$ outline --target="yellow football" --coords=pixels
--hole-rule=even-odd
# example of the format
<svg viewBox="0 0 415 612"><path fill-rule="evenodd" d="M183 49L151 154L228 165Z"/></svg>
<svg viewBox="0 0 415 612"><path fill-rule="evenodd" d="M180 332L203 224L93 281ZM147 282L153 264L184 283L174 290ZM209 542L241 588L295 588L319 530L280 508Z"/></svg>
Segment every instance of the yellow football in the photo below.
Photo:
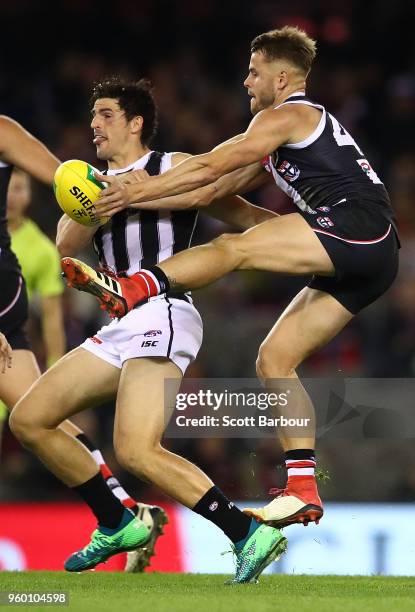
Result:
<svg viewBox="0 0 415 612"><path fill-rule="evenodd" d="M57 202L63 211L73 220L83 225L90 226L95 226L102 225L108 221L108 217L98 217L96 213L95 203L101 190L105 188L105 184L98 181L93 174L96 169L85 161L77 160L68 160L61 164L57 169L54 176L53 188Z"/></svg>

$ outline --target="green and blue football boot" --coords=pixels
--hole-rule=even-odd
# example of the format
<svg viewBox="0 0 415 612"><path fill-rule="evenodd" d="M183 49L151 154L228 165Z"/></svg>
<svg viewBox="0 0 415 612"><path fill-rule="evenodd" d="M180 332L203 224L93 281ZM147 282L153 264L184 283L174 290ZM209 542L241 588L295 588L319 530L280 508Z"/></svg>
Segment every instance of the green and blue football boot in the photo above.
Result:
<svg viewBox="0 0 415 612"><path fill-rule="evenodd" d="M117 529L111 529L100 526L93 532L90 543L82 549L72 554L65 562L64 566L67 571L74 572L79 572L93 568L100 563L104 562L112 556L122 552L133 550L147 542L150 535L150 531L143 521L136 518L132 511L125 509L122 520Z"/></svg>
<svg viewBox="0 0 415 612"><path fill-rule="evenodd" d="M287 540L278 529L253 521L248 536L240 543L233 545L233 551L236 557L236 570L234 578L227 584L249 583L253 583L257 582L259 576L270 563L279 559L282 554L287 550Z"/></svg>

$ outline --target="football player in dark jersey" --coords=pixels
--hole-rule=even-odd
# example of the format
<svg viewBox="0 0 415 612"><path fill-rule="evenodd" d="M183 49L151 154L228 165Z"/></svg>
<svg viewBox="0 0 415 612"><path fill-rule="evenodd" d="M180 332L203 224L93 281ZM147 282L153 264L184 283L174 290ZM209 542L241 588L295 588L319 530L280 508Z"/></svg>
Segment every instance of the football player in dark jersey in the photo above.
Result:
<svg viewBox="0 0 415 612"><path fill-rule="evenodd" d="M211 152L188 159L162 176L131 183L111 178L109 187L100 194L99 215L109 215L127 206L164 207L161 198L196 190L196 195L220 178L224 193L243 192L244 180L272 180L291 197L298 210L268 221L239 235L223 235L209 244L193 248L120 282L120 291L108 291L92 272L79 276L78 288L88 290L88 281L97 289L103 305L114 316L121 316L138 303L165 290L196 289L214 281L233 270L254 269L292 275L312 275L312 280L289 304L261 345L257 363L257 373L269 390L285 389L289 378L296 394L282 415L310 418L310 427L301 431L281 426L279 434L285 453L288 476L287 486L271 503L259 510L247 509L248 513L267 523L283 526L296 522L318 521L324 513L314 476L315 456L314 409L296 374L296 369L304 359L333 339L359 311L382 295L391 285L397 273L399 244L394 217L386 189L352 136L321 106L305 96L306 80L316 53L316 43L298 28L288 27L258 35L252 42L249 73L244 83L250 97L253 119L245 133L222 144Z"/></svg>
<svg viewBox="0 0 415 612"><path fill-rule="evenodd" d="M55 156L37 139L16 122L8 117L0 116L0 311L0 365L8 365L0 373L0 398L10 411L40 376L40 371L25 331L25 324L28 314L28 305L25 281L21 274L20 264L11 248L10 236L7 227L7 194L13 167L20 168L38 180L51 186L54 174L59 162ZM114 496L119 497L125 507L130 508L141 517L152 512L158 519L161 513L165 518L165 513L160 508L138 503L129 496L107 466L101 453L83 432L72 421L68 420L61 424L61 428L91 452L102 475ZM149 564L151 555L148 549L142 547L136 551L136 562L133 571L143 571L145 566ZM160 532L160 524L155 525L150 515L146 523L157 538ZM90 230L79 225L79 234L86 233ZM12 350L9 355L9 344Z"/></svg>

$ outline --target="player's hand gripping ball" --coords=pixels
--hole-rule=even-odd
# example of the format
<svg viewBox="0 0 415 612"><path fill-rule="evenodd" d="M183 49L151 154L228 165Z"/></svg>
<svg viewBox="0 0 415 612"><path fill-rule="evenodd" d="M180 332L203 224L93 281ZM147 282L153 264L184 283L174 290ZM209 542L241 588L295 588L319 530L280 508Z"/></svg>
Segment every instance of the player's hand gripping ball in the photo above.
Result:
<svg viewBox="0 0 415 612"><path fill-rule="evenodd" d="M53 186L56 199L62 210L73 220L83 225L90 226L97 226L102 225L108 221L108 217L98 217L96 213L95 203L101 190L106 187L105 183L100 182L94 177L94 172L98 172L92 165L80 160L68 160L60 165L55 172Z"/></svg>

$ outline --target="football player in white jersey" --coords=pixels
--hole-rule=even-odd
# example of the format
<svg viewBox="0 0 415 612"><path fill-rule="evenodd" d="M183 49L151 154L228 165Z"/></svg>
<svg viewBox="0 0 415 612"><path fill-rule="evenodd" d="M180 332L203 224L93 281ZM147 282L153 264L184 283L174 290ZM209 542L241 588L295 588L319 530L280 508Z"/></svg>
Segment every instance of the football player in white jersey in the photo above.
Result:
<svg viewBox="0 0 415 612"><path fill-rule="evenodd" d="M80 571L92 568L109 557L137 545L137 539L145 543L148 536L142 526L110 496L91 456L58 426L66 417L109 398L117 397L114 433L114 448L119 463L133 474L155 484L166 494L217 525L230 539L238 558L234 582L248 582L256 579L266 566L285 550L286 540L278 529L262 524L240 511L200 469L185 459L165 449L161 444L167 411L172 410L182 377L188 365L195 359L202 341L202 322L188 295L168 292L133 310L120 320L111 322L62 359L36 383L14 410L11 420L12 429L21 442L35 453L57 477L80 494L94 509L99 524L89 544L69 557L64 566L69 571ZM112 78L96 85L92 97L92 131L98 157L108 163L107 181L111 174L123 174L138 168L157 175L189 156L182 153L165 154L150 150L150 143L156 128L156 108L147 82L128 83ZM196 212L157 212L132 209L114 215L108 225L99 229L83 227L64 216L59 225L57 244L63 255L73 255L93 237L102 264L112 266L117 273L139 270L145 261L156 263L177 250L189 246ZM251 205L240 197L230 197L209 209L212 213L244 230L273 217L273 213ZM71 269L65 269L71 280Z"/></svg>
<svg viewBox="0 0 415 612"><path fill-rule="evenodd" d="M225 193L232 192L234 178L239 168L265 182L272 178L292 199L298 211L268 221L240 235L224 235L210 244L194 248L126 279L119 279L119 291L107 291L93 271L84 276L98 291L101 283L101 302L116 317L162 291L194 289L212 282L233 270L254 269L293 275L313 275L312 281L289 304L261 345L257 363L257 373L269 390L278 391L291 385L294 392L285 410L280 406L280 416L309 418L309 428L280 427L279 436L284 450L288 475L287 486L262 510L247 509L248 513L269 524L285 526L295 522L318 522L324 512L315 481L315 418L312 403L297 377L296 368L311 354L334 338L360 310L375 300L389 288L397 274L399 244L394 216L386 189L354 139L324 107L308 98L305 91L307 77L316 53L315 42L299 29L289 26L257 36L252 42L249 72L244 84L251 98L251 110L255 116L245 133L221 145L211 152L188 160L162 176L132 183L111 179L109 187L100 194L99 214L111 214L128 206L163 206L157 199L182 194L220 180ZM88 290L87 284L80 279L79 287Z"/></svg>

